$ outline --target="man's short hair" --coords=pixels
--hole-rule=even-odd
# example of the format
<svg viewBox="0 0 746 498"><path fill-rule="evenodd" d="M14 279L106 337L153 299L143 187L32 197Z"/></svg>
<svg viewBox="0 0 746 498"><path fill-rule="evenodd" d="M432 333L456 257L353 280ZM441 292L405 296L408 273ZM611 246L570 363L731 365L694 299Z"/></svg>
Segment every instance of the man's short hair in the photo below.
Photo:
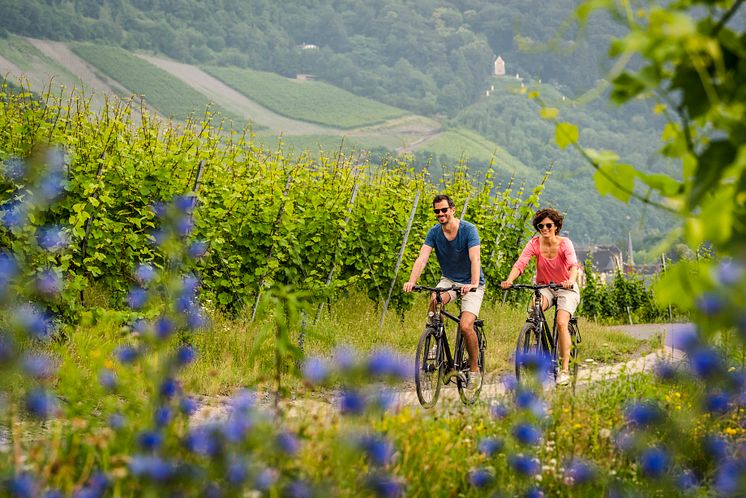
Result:
<svg viewBox="0 0 746 498"><path fill-rule="evenodd" d="M433 202L433 207L436 204L445 200L447 201L450 208L456 207L453 201L448 195L443 194L439 194L434 197Z"/></svg>

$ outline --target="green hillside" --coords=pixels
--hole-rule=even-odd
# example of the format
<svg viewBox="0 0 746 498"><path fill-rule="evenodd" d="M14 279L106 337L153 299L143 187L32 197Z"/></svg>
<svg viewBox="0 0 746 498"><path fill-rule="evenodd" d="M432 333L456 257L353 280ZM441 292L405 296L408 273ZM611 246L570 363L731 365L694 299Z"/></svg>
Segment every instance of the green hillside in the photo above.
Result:
<svg viewBox="0 0 746 498"><path fill-rule="evenodd" d="M87 43L72 43L71 47L74 52L112 79L118 82L135 94L144 96L146 102L165 116L183 121L192 115L201 117L207 108L227 119L232 120L237 128L241 128L247 123L246 119L218 106L211 104L208 98L173 76L121 48Z"/></svg>
<svg viewBox="0 0 746 498"><path fill-rule="evenodd" d="M64 85L68 88L81 88L82 84L81 80L62 65L46 56L34 46L21 37L15 36L0 38L0 55L23 71L23 75L1 75L6 76L22 77L28 80L24 83L30 83L34 92L40 92L51 84L54 91L58 85Z"/></svg>
<svg viewBox="0 0 746 498"><path fill-rule="evenodd" d="M407 112L367 98L357 96L346 91L323 82L293 80L271 73L233 67L224 67L208 66L204 70L251 99L277 113L287 117L337 128L349 129L377 124L407 114Z"/></svg>

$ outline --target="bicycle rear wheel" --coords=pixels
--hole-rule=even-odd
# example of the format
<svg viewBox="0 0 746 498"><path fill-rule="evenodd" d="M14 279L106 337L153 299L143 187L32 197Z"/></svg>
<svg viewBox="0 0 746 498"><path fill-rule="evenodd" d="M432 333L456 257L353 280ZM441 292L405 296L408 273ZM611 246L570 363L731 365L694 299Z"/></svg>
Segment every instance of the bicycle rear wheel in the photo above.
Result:
<svg viewBox="0 0 746 498"><path fill-rule="evenodd" d="M540 335L537 326L533 323L527 322L523 327L518 337L514 359L515 363L515 372L517 381L526 380L532 373L541 375L544 372L537 372L537 369L544 368L544 362L541 360L544 354L540 342Z"/></svg>
<svg viewBox="0 0 746 498"><path fill-rule="evenodd" d="M457 378L457 387L462 403L469 405L474 404L479 398L483 384L485 368L484 363L484 351L486 346L484 336L481 328L475 326L474 329L477 336L478 344L478 357L477 359L479 371L478 379L472 379L472 382L478 382L475 388L467 389L466 383L460 378ZM461 372L465 375L468 375L470 368L468 354L466 352L465 341L460 330L457 334L456 364Z"/></svg>
<svg viewBox="0 0 746 498"><path fill-rule="evenodd" d="M439 396L440 389L442 381L442 357L443 355L441 343L438 339L436 329L430 327L426 327L419 340L417 348L415 364L415 380L417 396L421 405L426 408L430 408L435 405ZM434 354L432 354L433 346L435 346Z"/></svg>

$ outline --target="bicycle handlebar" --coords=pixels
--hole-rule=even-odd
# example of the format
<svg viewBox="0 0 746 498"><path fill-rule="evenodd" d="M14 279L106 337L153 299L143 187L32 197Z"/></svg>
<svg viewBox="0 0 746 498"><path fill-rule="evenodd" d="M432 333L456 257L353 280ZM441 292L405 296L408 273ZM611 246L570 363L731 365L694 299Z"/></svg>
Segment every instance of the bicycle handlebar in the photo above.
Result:
<svg viewBox="0 0 746 498"><path fill-rule="evenodd" d="M455 291L459 291L463 285L455 285L448 287L439 288L435 287L436 288L430 287L417 285L412 288L413 291L428 291L432 292L441 293L447 292L452 290ZM470 289L470 292L477 292L477 287Z"/></svg>
<svg viewBox="0 0 746 498"><path fill-rule="evenodd" d="M557 290L565 288L561 285L553 282L548 283L550 284L538 284L534 285L526 284L513 284L509 287L503 290L518 289L524 289L537 290L545 288L550 288L553 290Z"/></svg>

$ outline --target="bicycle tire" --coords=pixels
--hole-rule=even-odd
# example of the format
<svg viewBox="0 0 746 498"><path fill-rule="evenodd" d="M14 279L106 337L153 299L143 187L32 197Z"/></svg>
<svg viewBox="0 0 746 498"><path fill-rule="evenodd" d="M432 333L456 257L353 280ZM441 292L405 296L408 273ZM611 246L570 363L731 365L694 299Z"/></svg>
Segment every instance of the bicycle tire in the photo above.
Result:
<svg viewBox="0 0 746 498"><path fill-rule="evenodd" d="M443 355L441 343L438 339L436 329L430 327L426 327L419 340L416 353L415 366L415 380L417 396L421 405L425 408L430 408L435 405L438 399L442 382L442 357ZM433 345L436 345L436 353L434 359L430 357L430 351Z"/></svg>
<svg viewBox="0 0 746 498"><path fill-rule="evenodd" d="M514 359L515 365L515 372L517 381L525 380L530 372L530 370L523 360L527 354L545 354L542 349L538 331L535 323L527 322L523 327L518 337Z"/></svg>
<svg viewBox="0 0 746 498"><path fill-rule="evenodd" d="M457 387L462 403L466 405L473 405L479 398L483 385L485 368L484 363L484 351L485 345L483 332L475 325L474 329L477 336L478 344L478 366L480 374L479 383L478 387L471 391L466 389L466 385L461 378L457 378ZM457 359L456 364L460 366L460 370L466 374L470 369L469 362L464 360L465 343L460 329L457 335Z"/></svg>

